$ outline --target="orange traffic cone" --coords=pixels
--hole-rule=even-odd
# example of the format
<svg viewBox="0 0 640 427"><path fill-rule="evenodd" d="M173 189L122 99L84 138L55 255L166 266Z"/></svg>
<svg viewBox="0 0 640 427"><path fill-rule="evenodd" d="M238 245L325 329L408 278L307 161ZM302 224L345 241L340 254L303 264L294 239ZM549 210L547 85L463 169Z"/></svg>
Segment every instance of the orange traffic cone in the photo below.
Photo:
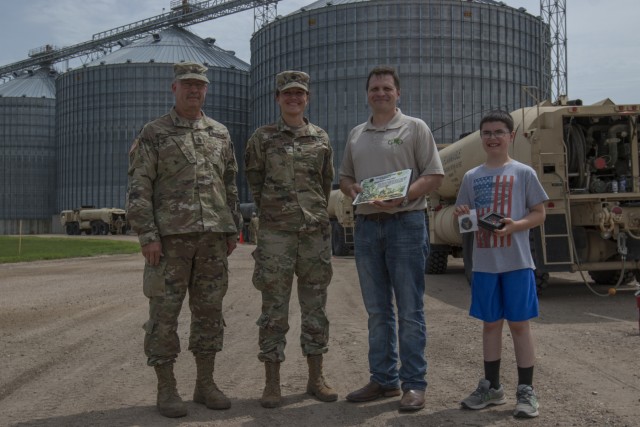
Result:
<svg viewBox="0 0 640 427"><path fill-rule="evenodd" d="M240 244L244 244L245 242L243 237L243 233L242 230L239 234L239 242Z"/></svg>

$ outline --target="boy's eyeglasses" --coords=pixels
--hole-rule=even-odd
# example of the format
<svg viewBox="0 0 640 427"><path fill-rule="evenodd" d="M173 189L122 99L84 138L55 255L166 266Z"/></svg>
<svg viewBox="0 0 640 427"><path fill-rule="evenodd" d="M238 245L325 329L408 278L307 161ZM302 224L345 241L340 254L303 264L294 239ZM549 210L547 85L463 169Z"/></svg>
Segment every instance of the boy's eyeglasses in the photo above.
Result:
<svg viewBox="0 0 640 427"><path fill-rule="evenodd" d="M482 131L480 134L482 139L489 139L494 137L497 138L503 138L511 134L510 133L510 132L506 130L500 129L499 130L493 131Z"/></svg>

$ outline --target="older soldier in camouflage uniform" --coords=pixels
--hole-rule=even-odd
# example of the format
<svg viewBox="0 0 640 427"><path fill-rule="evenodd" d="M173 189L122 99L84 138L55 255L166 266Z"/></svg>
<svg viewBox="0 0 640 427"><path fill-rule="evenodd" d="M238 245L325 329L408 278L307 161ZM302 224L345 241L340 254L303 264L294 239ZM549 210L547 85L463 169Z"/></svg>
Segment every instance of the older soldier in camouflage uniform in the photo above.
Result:
<svg viewBox="0 0 640 427"><path fill-rule="evenodd" d="M327 205L334 175L332 149L325 131L309 122L303 115L309 100L309 75L299 71L285 71L276 76L276 99L282 115L276 123L257 129L247 143L245 158L246 174L259 214L259 226L253 281L255 287L262 292L262 313L257 323L259 327L259 360L265 363L266 383L261 402L263 407L272 408L278 406L281 400L279 368L285 357L286 334L289 328L288 319L289 304L294 272L298 278L298 292L302 321L300 340L303 354L307 357L309 372L307 392L326 402L337 400L337 395L324 379L322 372L323 355L327 350L329 323L325 310L328 286L332 276L329 223Z"/></svg>
<svg viewBox="0 0 640 427"><path fill-rule="evenodd" d="M154 366L158 379L157 408L166 417L186 416L187 410L177 391L173 368L180 346L177 330L179 313L188 290L191 316L189 347L196 359L197 377L193 400L212 409L227 409L231 403L212 381L215 356L223 347L223 330L222 301L228 287L227 258L236 247L237 225L234 220L237 209L237 165L230 136L226 127L210 118L202 112L209 81L206 76L207 68L199 64L186 62L174 65L175 79L171 85L176 104L169 113L145 125L130 149L128 219L138 236L146 262L143 281L144 294L149 298L150 308L149 320L144 324L145 335L144 348L148 365Z"/></svg>

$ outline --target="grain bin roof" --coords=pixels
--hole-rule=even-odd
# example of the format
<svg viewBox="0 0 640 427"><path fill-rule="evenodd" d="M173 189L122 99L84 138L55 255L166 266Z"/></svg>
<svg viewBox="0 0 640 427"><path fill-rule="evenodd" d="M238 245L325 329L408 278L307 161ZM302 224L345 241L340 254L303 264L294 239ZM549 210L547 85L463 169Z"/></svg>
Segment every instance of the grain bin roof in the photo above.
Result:
<svg viewBox="0 0 640 427"><path fill-rule="evenodd" d="M372 1L374 0L319 0L314 2L313 2L292 13L297 13L301 11L322 8L328 6L336 6L346 4L358 3L363 2ZM508 6L505 2L497 0L471 0L472 2L477 3L481 3L494 5L501 6Z"/></svg>
<svg viewBox="0 0 640 427"><path fill-rule="evenodd" d="M5 97L18 97L41 98L46 98L55 99L56 90L55 87L55 77L57 73L47 68L42 68L34 71L27 71L6 83L0 85L0 96Z"/></svg>
<svg viewBox="0 0 640 427"><path fill-rule="evenodd" d="M213 39L203 39L187 30L175 27L171 27L157 33L136 41L117 50L87 65L91 66L109 64L138 63L154 62L159 63L174 63L186 61L193 61L208 64L209 67L234 68L249 71L249 64L236 57L234 52L224 50L214 44Z"/></svg>

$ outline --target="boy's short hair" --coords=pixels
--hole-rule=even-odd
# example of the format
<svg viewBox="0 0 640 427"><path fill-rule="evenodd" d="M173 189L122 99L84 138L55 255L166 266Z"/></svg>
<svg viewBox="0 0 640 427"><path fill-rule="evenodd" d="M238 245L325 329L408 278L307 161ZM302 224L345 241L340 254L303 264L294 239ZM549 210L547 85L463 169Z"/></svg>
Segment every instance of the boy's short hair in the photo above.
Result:
<svg viewBox="0 0 640 427"><path fill-rule="evenodd" d="M484 123L491 122L501 122L505 124L510 132L513 132L514 126L514 122L509 112L503 110L497 109L491 111L484 116L481 120L479 127L481 130Z"/></svg>

